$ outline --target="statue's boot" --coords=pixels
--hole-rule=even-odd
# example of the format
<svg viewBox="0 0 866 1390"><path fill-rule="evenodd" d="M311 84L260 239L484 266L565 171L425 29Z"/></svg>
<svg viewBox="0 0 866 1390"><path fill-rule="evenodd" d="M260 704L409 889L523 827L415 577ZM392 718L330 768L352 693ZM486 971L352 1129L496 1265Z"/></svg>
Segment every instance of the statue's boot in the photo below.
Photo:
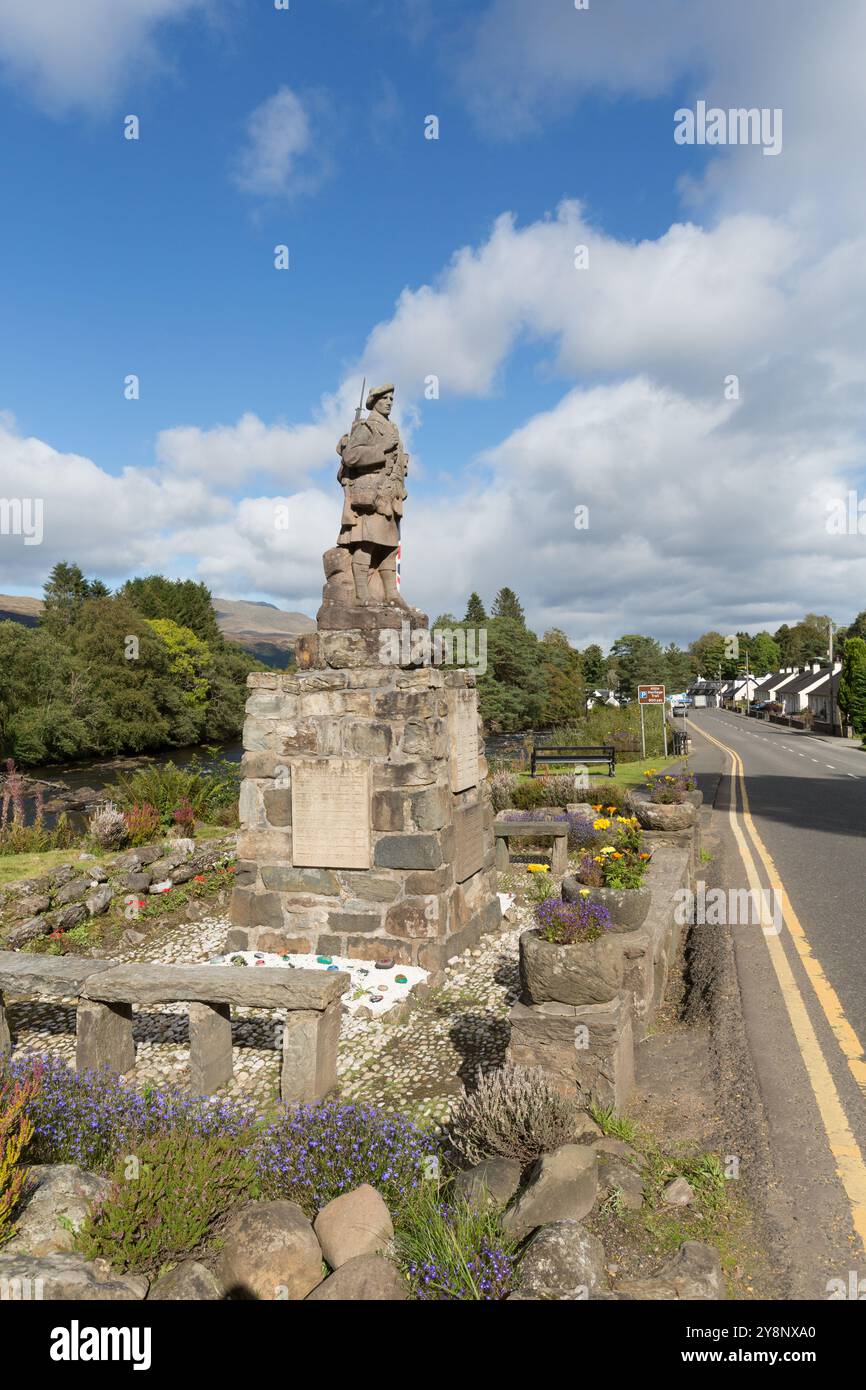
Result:
<svg viewBox="0 0 866 1390"><path fill-rule="evenodd" d="M411 606L402 598L397 587L395 570L380 570L384 588L384 600L386 604L398 607L406 611L412 611Z"/></svg>
<svg viewBox="0 0 866 1390"><path fill-rule="evenodd" d="M352 570L357 602L364 605L369 604L370 600L368 581L369 573L369 557L360 558L352 558Z"/></svg>

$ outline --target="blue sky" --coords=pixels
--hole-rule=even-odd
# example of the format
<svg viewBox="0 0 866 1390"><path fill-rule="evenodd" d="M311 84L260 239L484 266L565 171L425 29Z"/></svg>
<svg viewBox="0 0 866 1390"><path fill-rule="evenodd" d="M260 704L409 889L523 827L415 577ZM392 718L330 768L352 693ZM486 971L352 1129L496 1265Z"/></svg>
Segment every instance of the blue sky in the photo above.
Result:
<svg viewBox="0 0 866 1390"><path fill-rule="evenodd" d="M559 0L472 2L292 0L288 12L238 0L79 0L74 20L57 0L43 4L54 24L29 24L12 0L0 0L0 107L4 209L0 239L1 494L44 497L46 534L39 547L0 534L0 588L34 594L57 558L73 559L112 582L154 569L204 578L218 593L315 611L322 553L340 516L334 448L365 372L397 381L399 415L413 458L405 536L404 587L431 612L461 608L469 589L514 585L538 628L561 624L580 645L634 629L685 642L704 629L772 626L813 608L846 620L866 604L861 536L828 537L826 504L860 479L862 346L861 197L846 159L866 121L852 49L863 34L862 11L845 0L819 25L806 0L750 6L593 0L585 13ZM698 100L785 109L784 152L675 145L674 111ZM290 501L291 531L275 537L271 516L279 498ZM578 536L570 519L578 502L590 505L591 529ZM729 372L741 376L742 399L726 403L721 384ZM590 271L570 264L576 240L590 244ZM761 506L770 479L782 475L787 496ZM289 245L291 270L273 269L275 244ZM140 400L123 399L126 374L140 376ZM140 140L122 138L127 114L139 116ZM440 377L440 399L424 400L426 374ZM439 140L424 140L427 115L439 117Z"/></svg>

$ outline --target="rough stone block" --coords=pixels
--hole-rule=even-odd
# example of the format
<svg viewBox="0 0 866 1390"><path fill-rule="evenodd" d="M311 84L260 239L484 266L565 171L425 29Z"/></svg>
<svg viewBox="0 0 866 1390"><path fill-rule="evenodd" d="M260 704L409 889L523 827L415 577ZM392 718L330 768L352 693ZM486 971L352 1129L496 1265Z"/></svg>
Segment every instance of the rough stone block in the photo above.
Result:
<svg viewBox="0 0 866 1390"><path fill-rule="evenodd" d="M373 793L372 799L371 818L372 830L382 832L403 832L406 828L406 798L403 792L396 790L381 790Z"/></svg>
<svg viewBox="0 0 866 1390"><path fill-rule="evenodd" d="M2 991L0 991L0 1062L11 1055L11 1032L9 1024L8 1016Z"/></svg>
<svg viewBox="0 0 866 1390"><path fill-rule="evenodd" d="M233 1074L231 1012L229 1004L213 1004L202 1002L191 1002L188 1011L190 1056L189 1061L190 1091L195 1095L209 1095L230 1081Z"/></svg>
<svg viewBox="0 0 866 1390"><path fill-rule="evenodd" d="M422 870L408 874L405 879L405 890L407 895L411 896L437 894L444 892L454 883L453 865L443 864L436 870Z"/></svg>
<svg viewBox="0 0 866 1390"><path fill-rule="evenodd" d="M340 879L346 889L353 897L374 902L392 902L399 896L401 885L400 880L397 876L391 877L364 871L356 872L347 871L340 874ZM438 891L433 889L428 891Z"/></svg>
<svg viewBox="0 0 866 1390"><path fill-rule="evenodd" d="M427 938L437 935L438 914L434 915L435 898L418 897L406 899L393 905L388 909L385 919L385 930L401 938Z"/></svg>
<svg viewBox="0 0 866 1390"><path fill-rule="evenodd" d="M447 803L447 795L445 789L437 786L427 788L409 795L409 813L417 829L421 831L437 831L445 825L450 809Z"/></svg>
<svg viewBox="0 0 866 1390"><path fill-rule="evenodd" d="M338 999L322 1011L293 1011L288 1014L284 1029L280 1097L284 1103L307 1102L324 1098L337 1084L337 1054L342 1010Z"/></svg>
<svg viewBox="0 0 866 1390"><path fill-rule="evenodd" d="M515 1004L510 1012L511 1032L508 1058L513 1064L526 1067L541 1066L558 1090L584 1104L591 1101L620 1110L625 1107L634 1086L634 1059L631 1015L628 1003L620 996L608 1003L580 1006L552 1003L533 1005Z"/></svg>
<svg viewBox="0 0 866 1390"><path fill-rule="evenodd" d="M234 926L246 928L259 926L280 927L283 923L283 916L279 897L273 892L258 893L253 889L235 886L231 901L231 918Z"/></svg>
<svg viewBox="0 0 866 1390"><path fill-rule="evenodd" d="M76 1022L76 1067L79 1072L104 1068L121 1075L133 1071L135 1064L135 1049L132 1030L132 1005L124 1002L98 1002L79 998Z"/></svg>
<svg viewBox="0 0 866 1390"><path fill-rule="evenodd" d="M417 834L391 835L382 836L376 843L374 853L374 862L376 866L417 870L437 869L441 864L443 856L439 838L436 834Z"/></svg>
<svg viewBox="0 0 866 1390"><path fill-rule="evenodd" d="M330 930L344 933L373 932L378 930L382 925L381 911L377 912L347 911L332 912L328 913L328 926Z"/></svg>
<svg viewBox="0 0 866 1390"><path fill-rule="evenodd" d="M291 787L287 786L263 791L264 812L269 824L277 827L290 826L292 822L292 814Z"/></svg>
<svg viewBox="0 0 866 1390"><path fill-rule="evenodd" d="M291 868L281 864L263 864L261 868L262 881L266 888L282 893L312 893L330 896L339 895L339 883L335 873L327 869L309 868Z"/></svg>
<svg viewBox="0 0 866 1390"><path fill-rule="evenodd" d="M387 758L390 753L393 740L392 728L388 724L365 721L345 723L343 727L343 748L346 756L358 756L368 758Z"/></svg>

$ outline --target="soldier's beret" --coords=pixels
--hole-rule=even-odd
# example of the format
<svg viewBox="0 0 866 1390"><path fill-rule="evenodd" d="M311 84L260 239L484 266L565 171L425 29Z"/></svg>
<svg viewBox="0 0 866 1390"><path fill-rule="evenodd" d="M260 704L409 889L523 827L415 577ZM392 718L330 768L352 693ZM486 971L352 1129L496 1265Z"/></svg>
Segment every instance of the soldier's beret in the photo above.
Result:
<svg viewBox="0 0 866 1390"><path fill-rule="evenodd" d="M395 388L393 383L386 383L369 391L366 399L365 408L369 410L373 408L374 402L389 392L393 392Z"/></svg>

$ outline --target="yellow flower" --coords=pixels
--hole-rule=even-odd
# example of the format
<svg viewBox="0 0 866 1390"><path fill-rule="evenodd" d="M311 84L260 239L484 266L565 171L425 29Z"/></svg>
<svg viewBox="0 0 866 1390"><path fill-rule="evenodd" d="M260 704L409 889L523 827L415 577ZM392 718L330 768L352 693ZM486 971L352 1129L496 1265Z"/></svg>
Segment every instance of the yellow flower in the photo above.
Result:
<svg viewBox="0 0 866 1390"><path fill-rule="evenodd" d="M607 808L606 808L609 813L613 813L617 810L617 806L607 806Z"/></svg>
<svg viewBox="0 0 866 1390"><path fill-rule="evenodd" d="M579 890L579 895L583 897L588 896L590 892L590 888L583 888Z"/></svg>
<svg viewBox="0 0 866 1390"><path fill-rule="evenodd" d="M610 822L608 819L602 818L594 820L593 828L596 830L605 830L609 828Z"/></svg>
<svg viewBox="0 0 866 1390"><path fill-rule="evenodd" d="M535 873L541 872L545 873L549 872L549 866L545 864L528 864L526 867L528 872Z"/></svg>
<svg viewBox="0 0 866 1390"><path fill-rule="evenodd" d="M602 808L601 804L593 804L592 809L597 812L601 812Z"/></svg>

